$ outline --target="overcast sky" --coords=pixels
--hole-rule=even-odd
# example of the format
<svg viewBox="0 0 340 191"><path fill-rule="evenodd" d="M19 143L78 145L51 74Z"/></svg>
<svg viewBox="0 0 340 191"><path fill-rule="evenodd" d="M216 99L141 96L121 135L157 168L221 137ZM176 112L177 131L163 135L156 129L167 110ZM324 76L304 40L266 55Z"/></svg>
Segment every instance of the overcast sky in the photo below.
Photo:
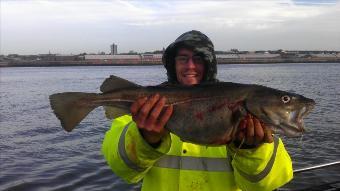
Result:
<svg viewBox="0 0 340 191"><path fill-rule="evenodd" d="M9 54L13 53L24 54L57 53L62 54L97 53L101 51L110 53L110 44L114 43L118 44L118 53L127 52L131 50L141 52L159 50L166 46L173 41L181 34L189 30L199 30L208 35L215 45L215 50L229 50L233 48L241 50L275 50L279 49L290 50L340 50L340 2L336 0L302 0L232 1L170 1L165 0L151 1L130 1L108 0L89 1L63 0L39 0L34 1L28 0L1 0L0 11L1 17L0 54Z"/></svg>

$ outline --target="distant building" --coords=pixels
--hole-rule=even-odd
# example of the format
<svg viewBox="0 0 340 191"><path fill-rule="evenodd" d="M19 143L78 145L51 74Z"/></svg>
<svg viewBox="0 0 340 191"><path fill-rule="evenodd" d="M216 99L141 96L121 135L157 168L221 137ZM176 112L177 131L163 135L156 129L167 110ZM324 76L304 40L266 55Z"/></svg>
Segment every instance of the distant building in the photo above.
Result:
<svg viewBox="0 0 340 191"><path fill-rule="evenodd" d="M37 56L37 60L48 61L79 61L79 56L77 55L67 55L51 54L40 54Z"/></svg>
<svg viewBox="0 0 340 191"><path fill-rule="evenodd" d="M141 54L141 60L142 64L161 64L162 62L162 54Z"/></svg>
<svg viewBox="0 0 340 191"><path fill-rule="evenodd" d="M141 56L139 55L85 55L85 61L90 61L95 64L141 64Z"/></svg>
<svg viewBox="0 0 340 191"><path fill-rule="evenodd" d="M112 55L116 55L118 53L117 50L117 45L113 43L110 47L111 47L111 53Z"/></svg>

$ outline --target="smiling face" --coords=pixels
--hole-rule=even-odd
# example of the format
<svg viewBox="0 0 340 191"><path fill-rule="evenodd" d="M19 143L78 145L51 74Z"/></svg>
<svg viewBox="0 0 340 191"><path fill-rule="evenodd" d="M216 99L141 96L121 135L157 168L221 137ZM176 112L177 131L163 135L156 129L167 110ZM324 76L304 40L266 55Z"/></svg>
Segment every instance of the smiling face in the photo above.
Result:
<svg viewBox="0 0 340 191"><path fill-rule="evenodd" d="M177 80L180 84L189 86L192 85L199 84L202 80L204 75L205 69L205 65L204 60L201 56L197 55L195 55L193 51L189 49L185 48L180 48L177 53L176 57L175 58L175 64Z"/></svg>

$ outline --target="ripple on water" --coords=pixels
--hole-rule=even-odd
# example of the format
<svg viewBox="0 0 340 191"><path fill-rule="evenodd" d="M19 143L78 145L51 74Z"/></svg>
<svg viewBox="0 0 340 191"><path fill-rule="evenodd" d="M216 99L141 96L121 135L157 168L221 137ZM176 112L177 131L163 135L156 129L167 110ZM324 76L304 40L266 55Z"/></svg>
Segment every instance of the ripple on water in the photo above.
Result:
<svg viewBox="0 0 340 191"><path fill-rule="evenodd" d="M53 93L69 91L99 92L100 83L111 74L117 75L142 85L154 85L166 80L165 71L162 66L150 67L113 67L72 67L28 68L9 68L1 69L0 94L1 98L0 117L0 141L1 157L0 190L133 190L139 190L141 184L129 185L112 173L100 152L101 144L105 131L109 129L110 121L104 118L102 108L97 109L93 112L71 133L67 133L60 127L60 123L53 114L49 106L48 96ZM316 108L305 120L307 131L302 140L283 137L283 141L293 161L294 168L299 168L340 159L340 121L340 99L338 82L340 81L340 64L290 64L254 65L219 65L218 79L225 81L259 84L283 90L289 90L315 99L317 103ZM340 169L326 169L322 171L312 172L301 177L297 176L290 186L296 187L312 182L322 182L336 178L340 179L339 175Z"/></svg>

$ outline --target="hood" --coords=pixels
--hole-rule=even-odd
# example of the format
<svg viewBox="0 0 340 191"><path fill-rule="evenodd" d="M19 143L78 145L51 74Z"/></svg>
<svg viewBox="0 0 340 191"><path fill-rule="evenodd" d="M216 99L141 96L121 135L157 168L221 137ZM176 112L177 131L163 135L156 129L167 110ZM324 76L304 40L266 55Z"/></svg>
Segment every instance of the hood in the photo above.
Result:
<svg viewBox="0 0 340 191"><path fill-rule="evenodd" d="M175 64L175 58L178 48L183 47L187 47L192 48L195 53L203 55L205 62L205 74L203 78L203 82L212 82L216 81L217 68L217 64L216 57L214 50L214 46L211 40L204 34L199 31L193 30L181 35L172 43L167 47L163 54L162 61L167 71L168 81L170 83L178 83L176 75Z"/></svg>

